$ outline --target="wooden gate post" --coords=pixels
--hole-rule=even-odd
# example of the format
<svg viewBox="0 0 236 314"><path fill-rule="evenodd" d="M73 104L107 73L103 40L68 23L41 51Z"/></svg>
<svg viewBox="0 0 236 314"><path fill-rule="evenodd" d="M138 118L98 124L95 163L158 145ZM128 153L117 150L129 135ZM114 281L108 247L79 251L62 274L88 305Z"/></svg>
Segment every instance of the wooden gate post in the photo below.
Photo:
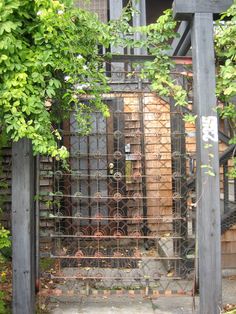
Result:
<svg viewBox="0 0 236 314"><path fill-rule="evenodd" d="M215 80L215 66L213 40L213 15L210 13L196 13L193 18L192 35L193 62L194 78L194 106L198 117L196 126L197 132L197 233L198 237L199 271L200 305L200 313L213 314L220 313L221 305L221 237L220 198L219 175L218 131L218 125L216 111Z"/></svg>
<svg viewBox="0 0 236 314"><path fill-rule="evenodd" d="M213 32L213 13L217 14L227 10L234 0L175 0L173 5L174 17L179 20L188 20L192 21L192 30L191 28L194 80L194 109L197 114L197 123L196 127L197 139L197 233L198 237L199 271L200 309L200 314L219 314L221 310L221 238L220 197L219 174L218 133L218 124L216 112L215 79L215 62Z"/></svg>
<svg viewBox="0 0 236 314"><path fill-rule="evenodd" d="M31 314L35 313L35 282L34 277L35 273L34 260L34 244L35 240L34 231L34 203L33 199L34 195L34 159L32 153L32 149L31 142L25 138L16 143L13 143L12 152L12 238L13 260L13 314Z"/></svg>

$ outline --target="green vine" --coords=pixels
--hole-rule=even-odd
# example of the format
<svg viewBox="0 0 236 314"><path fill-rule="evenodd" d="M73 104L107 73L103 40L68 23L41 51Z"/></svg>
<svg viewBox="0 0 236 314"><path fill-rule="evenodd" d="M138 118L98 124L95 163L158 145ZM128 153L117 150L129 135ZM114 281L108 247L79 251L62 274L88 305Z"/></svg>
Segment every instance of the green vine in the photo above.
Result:
<svg viewBox="0 0 236 314"><path fill-rule="evenodd" d="M112 21L108 24L101 23L95 15L79 8L74 8L71 0L33 0L5 0L0 2L0 125L2 130L11 140L16 141L24 137L32 140L34 152L62 159L68 158L68 150L64 147L58 147L58 140L62 139L57 127L64 119L69 117L70 111L74 110L81 134L88 132L89 128L91 113L96 110L101 111L105 117L109 115L108 110L102 99L102 95L109 90L103 64L107 57L99 56L99 46L119 45L146 48L155 59L144 64L141 76L150 80L153 90L162 96L174 98L176 105L185 106L187 102L186 92L171 75L174 65L169 56L170 42L177 36L176 29L177 25L172 16L172 10L167 10L154 24L137 28L130 27L130 20L135 12L129 4L118 21ZM235 1L233 6L224 14L218 23L216 35L216 51L219 62L219 69L217 85L217 91L219 98L227 104L219 111L222 118L229 118L235 130L235 108L231 100L235 93L235 46L232 38L235 38ZM142 40L134 40L133 34L140 32ZM89 103L79 101L82 97L89 98ZM194 122L195 116L185 118L190 122ZM221 21L227 17L226 27ZM236 142L233 133L232 140Z"/></svg>
<svg viewBox="0 0 236 314"><path fill-rule="evenodd" d="M145 34L146 40L142 46L146 47L154 58L154 60L150 62L146 62L142 72L142 76L149 79L151 83L152 89L157 92L160 96L173 97L176 105L183 106L187 106L187 94L185 90L176 81L173 77L171 73L175 67L174 63L167 52L170 51L171 47L170 43L174 38L178 37L178 33L176 31L177 22L173 19L172 14L172 10L170 9L165 11L163 15L158 19L156 23L148 26L138 28Z"/></svg>
<svg viewBox="0 0 236 314"><path fill-rule="evenodd" d="M75 110L77 119L82 131L87 127L89 118L88 113L94 110L100 110L106 117L108 114L107 107L103 104L101 95L108 90L107 82L102 65L102 60L98 53L99 45L107 46L109 42L105 27L93 14L77 8L73 8L68 1L40 0L31 1L25 0L5 0L0 3L0 107L0 121L1 127L11 140L16 141L25 137L32 140L34 153L46 154L62 159L67 157L68 153L65 147L57 147L57 141L61 137L55 125L67 117L70 109ZM79 100L81 95L88 95L92 98L89 105L81 104Z"/></svg>
<svg viewBox="0 0 236 314"><path fill-rule="evenodd" d="M217 81L217 96L221 103L218 107L218 112L220 116L223 120L227 120L229 127L230 144L236 144L236 73L236 47L235 43L236 37L236 0L234 0L233 5L223 14L218 22L217 22L215 30L215 46L218 66ZM230 171L229 176L236 179L236 158L232 158L233 163Z"/></svg>

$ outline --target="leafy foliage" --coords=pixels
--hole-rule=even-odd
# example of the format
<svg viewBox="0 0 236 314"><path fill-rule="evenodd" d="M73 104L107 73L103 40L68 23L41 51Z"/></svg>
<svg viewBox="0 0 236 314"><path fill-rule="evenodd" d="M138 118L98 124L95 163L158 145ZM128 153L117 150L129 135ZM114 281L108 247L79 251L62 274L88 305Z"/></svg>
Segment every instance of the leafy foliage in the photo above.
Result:
<svg viewBox="0 0 236 314"><path fill-rule="evenodd" d="M150 62L146 62L142 73L143 77L150 79L153 90L157 92L160 96L173 97L175 101L176 105L183 106L187 105L187 97L186 92L178 82L172 77L171 72L175 66L168 54L168 52L171 48L170 43L174 38L178 37L178 33L176 31L177 22L173 20L173 14L172 10L166 10L162 16L157 20L157 22L148 26L139 28L141 32L142 30L146 36L146 42L144 43L144 47L148 48L151 55L154 56L154 60Z"/></svg>
<svg viewBox="0 0 236 314"><path fill-rule="evenodd" d="M234 4L229 8L227 12L223 14L221 18L218 22L216 26L215 45L216 49L216 53L218 60L219 69L218 73L217 88L217 94L219 99L224 103L224 107L219 108L219 112L221 117L228 120L231 127L232 135L231 143L236 143L235 130L236 132L236 110L235 103L233 103L233 99L236 95L236 48L235 44L236 32L236 1L234 1Z"/></svg>
<svg viewBox="0 0 236 314"><path fill-rule="evenodd" d="M170 56L169 52L171 48L170 44L174 38L178 37L179 35L176 31L177 22L173 18L173 13L171 9L166 10L163 15L158 18L156 22L147 26L135 27L130 26L129 22L133 15L138 12L131 7L127 7L124 11L121 20L119 20L120 27L113 27L113 29L121 31L122 33L119 40L117 40L117 33L112 40L121 46L133 48L144 48L154 57L153 61L144 62L141 73L142 78L147 79L151 82L151 86L153 90L162 96L174 98L176 105L184 106L187 105L187 93L171 74L171 71L174 69L175 65ZM140 36L137 36L138 32Z"/></svg>
<svg viewBox="0 0 236 314"><path fill-rule="evenodd" d="M106 115L108 114L106 106L102 103L101 94L107 90L107 83L98 53L98 45L108 45L108 37L103 24L99 22L96 16L83 10L70 6L71 1L39 0L30 1L26 0L3 0L0 4L0 106L0 124L3 132L7 133L8 137L14 141L24 137L32 140L35 153L47 154L59 158L66 158L68 153L65 147L58 148L56 142L60 135L56 127L62 119L66 117L70 108L74 108L82 131L87 128L89 117L88 113L92 110L100 110ZM89 106L79 102L79 97L89 95L92 99Z"/></svg>
<svg viewBox="0 0 236 314"><path fill-rule="evenodd" d="M10 307L12 295L12 286L11 281L12 273L11 266L11 262L7 261L0 253L0 314L6 314L11 313Z"/></svg>
<svg viewBox="0 0 236 314"><path fill-rule="evenodd" d="M65 147L58 148L57 141L61 139L58 128L62 120L67 117L71 107L75 110L81 133L89 130L90 115L92 111L98 110L108 117L107 107L102 103L102 93L108 91L107 80L101 63L105 60L99 56L99 45L107 46L111 43L118 45L147 48L154 57L154 61L145 63L142 73L142 76L151 80L153 89L163 96L172 96L178 105L186 105L186 93L171 76L171 70L174 66L167 53L170 47L170 40L177 36L175 31L176 23L173 19L171 10L167 10L164 15L160 17L156 23L144 27L134 28L130 26L130 20L135 11L129 5L124 11L120 20L111 21L108 25L100 23L95 15L80 9L72 7L72 1L40 0L31 1L23 0L4 0L0 5L0 49L1 53L0 62L0 104L1 108L0 123L2 129L14 142L24 137L31 139L35 153L47 154L57 158L65 158L69 155ZM133 35L138 32L142 34L142 40L134 40ZM89 104L79 102L80 98L89 96Z"/></svg>
<svg viewBox="0 0 236 314"><path fill-rule="evenodd" d="M227 120L230 128L230 144L236 144L236 106L235 102L236 98L236 47L235 43L236 35L236 0L234 0L233 4L223 15L222 13L221 19L217 22L215 32L215 46L218 65L217 82L217 94L218 98L222 103L222 105L218 107L218 111L221 118ZM236 177L236 159L233 157L233 167L230 172L229 175L234 178Z"/></svg>
<svg viewBox="0 0 236 314"><path fill-rule="evenodd" d="M4 300L5 297L5 293L2 291L0 291L0 314L6 314L6 304Z"/></svg>
<svg viewBox="0 0 236 314"><path fill-rule="evenodd" d="M0 250L6 247L10 247L11 243L9 239L9 236L10 232L4 228L4 227L0 225Z"/></svg>
<svg viewBox="0 0 236 314"><path fill-rule="evenodd" d="M171 96L175 99L176 105L185 106L187 98L185 91L171 75L174 65L169 56L170 42L177 36L176 29L176 23L173 19L171 10L167 10L154 24L136 28L130 26L130 20L135 12L129 5L124 11L120 20L112 21L107 25L101 23L95 15L78 8L73 8L71 0L3 0L0 4L0 119L1 131L14 141L24 137L31 139L35 153L47 154L57 158L66 158L68 153L65 147L58 147L57 141L61 139L58 129L62 120L69 116L70 109L75 110L81 133L89 131L90 115L92 111L98 110L108 117L108 109L102 101L102 94L109 90L103 67L104 58L99 55L99 46L108 47L110 43L118 45L146 48L154 57L154 61L146 62L142 71L142 77L150 79L153 89L162 96ZM221 116L230 120L235 130L235 108L231 101L236 89L235 52L234 40L236 31L235 15L236 7L235 1L233 6L223 15L216 28L216 50L219 62L219 68L217 88L218 97L227 105L220 112ZM85 102L80 103L80 97L89 98L89 104ZM133 39L137 33L141 33L141 40ZM187 116L187 121L194 121L195 117ZM222 24L226 16L229 20Z"/></svg>

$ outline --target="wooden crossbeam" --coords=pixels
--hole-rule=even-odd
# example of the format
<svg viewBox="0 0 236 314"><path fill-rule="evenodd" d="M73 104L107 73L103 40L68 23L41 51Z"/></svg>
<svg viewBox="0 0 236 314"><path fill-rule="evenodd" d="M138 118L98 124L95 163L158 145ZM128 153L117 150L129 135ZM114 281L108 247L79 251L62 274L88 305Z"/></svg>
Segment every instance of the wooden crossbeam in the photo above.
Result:
<svg viewBox="0 0 236 314"><path fill-rule="evenodd" d="M182 21L177 31L178 32L180 36L179 37L174 39L171 45L172 51L171 50L171 55L176 56L185 56L189 50L191 46L191 23L188 21Z"/></svg>
<svg viewBox="0 0 236 314"><path fill-rule="evenodd" d="M193 14L196 13L208 13L217 14L221 13L225 11L233 4L233 0L186 0L175 0L173 4L173 14L175 19L178 20L189 20L191 19Z"/></svg>

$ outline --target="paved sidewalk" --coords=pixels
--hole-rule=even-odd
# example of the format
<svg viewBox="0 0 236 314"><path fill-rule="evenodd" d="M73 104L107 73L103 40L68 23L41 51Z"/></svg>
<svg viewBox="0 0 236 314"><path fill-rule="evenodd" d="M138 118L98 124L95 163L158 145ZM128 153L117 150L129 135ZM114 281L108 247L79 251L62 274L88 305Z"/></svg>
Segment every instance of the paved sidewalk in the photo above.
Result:
<svg viewBox="0 0 236 314"><path fill-rule="evenodd" d="M172 313L177 314L190 314L194 313L192 310L192 298L188 297L173 297L169 298L163 297L153 301L149 299L137 298L130 299L130 297L111 297L106 299L104 298L97 299L93 298L89 298L81 299L78 303L70 304L64 304L60 303L57 307L52 310L51 314L119 314L168 314Z"/></svg>
<svg viewBox="0 0 236 314"><path fill-rule="evenodd" d="M74 299L67 303L60 299L50 304L51 314L198 314L198 311L193 309L193 298L185 296L159 297L156 299L137 297L133 298L126 296L122 296L118 297L116 296L104 297L106 296L98 298L92 297L78 297L78 299ZM236 304L236 280L224 279L223 282L223 304ZM198 303L198 296L195 300L197 307Z"/></svg>

